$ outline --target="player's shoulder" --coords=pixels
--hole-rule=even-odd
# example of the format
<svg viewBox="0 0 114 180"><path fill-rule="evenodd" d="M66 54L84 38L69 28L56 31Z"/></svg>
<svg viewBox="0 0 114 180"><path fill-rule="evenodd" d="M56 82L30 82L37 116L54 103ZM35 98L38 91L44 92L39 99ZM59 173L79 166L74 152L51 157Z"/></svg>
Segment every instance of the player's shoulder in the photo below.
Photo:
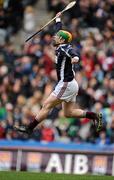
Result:
<svg viewBox="0 0 114 180"><path fill-rule="evenodd" d="M63 53L66 52L66 53L69 52L70 49L72 49L72 46L69 44L63 44L59 46L58 51L62 53L63 51Z"/></svg>
<svg viewBox="0 0 114 180"><path fill-rule="evenodd" d="M69 44L63 44L65 45L61 46L62 49L67 50L71 49L73 47Z"/></svg>
<svg viewBox="0 0 114 180"><path fill-rule="evenodd" d="M66 49L67 52L72 51L74 49L71 44L67 44Z"/></svg>

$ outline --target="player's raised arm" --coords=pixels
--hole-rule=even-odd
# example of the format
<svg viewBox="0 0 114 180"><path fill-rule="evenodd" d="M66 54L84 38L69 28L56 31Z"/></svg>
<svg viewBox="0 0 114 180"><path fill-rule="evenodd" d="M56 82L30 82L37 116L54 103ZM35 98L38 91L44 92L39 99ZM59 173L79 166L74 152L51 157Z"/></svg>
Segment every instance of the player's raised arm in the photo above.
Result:
<svg viewBox="0 0 114 180"><path fill-rule="evenodd" d="M56 20L55 31L56 33L60 30L62 29L62 25L61 18L62 13L60 12L56 14L56 17L55 22Z"/></svg>

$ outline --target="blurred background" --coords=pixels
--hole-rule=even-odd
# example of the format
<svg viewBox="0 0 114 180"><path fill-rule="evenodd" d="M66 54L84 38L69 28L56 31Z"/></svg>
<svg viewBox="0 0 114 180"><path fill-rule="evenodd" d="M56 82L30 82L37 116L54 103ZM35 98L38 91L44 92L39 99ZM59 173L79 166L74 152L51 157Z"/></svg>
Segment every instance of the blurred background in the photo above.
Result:
<svg viewBox="0 0 114 180"><path fill-rule="evenodd" d="M88 144L92 147L106 147L106 151L110 151L113 146L112 152L114 152L114 71L114 0L79 0L73 8L64 13L62 17L63 27L72 33L73 37L72 45L80 56L81 61L79 65L75 65L76 77L80 88L78 96L76 100L77 107L96 112L100 111L103 115L103 128L101 132L96 134L95 130L90 120L86 119L64 118L62 110L59 106L53 109L45 121L38 130L37 127L31 136L18 133L13 128L14 125L19 125L28 124L39 111L42 106L44 101L53 89L57 82L54 61L54 50L51 44L51 41L54 34L54 23L47 27L36 37L27 43L25 43L26 38L35 32L59 12L71 1L65 0L0 0L0 140L1 148L3 142L7 142L6 147L9 142L22 142L22 146L28 142L38 142L39 148L42 143L52 143L52 148L61 143L64 150L64 144L70 145L71 144L75 144L75 151L77 143L81 145L86 144L87 150L90 150ZM112 172L104 172L108 174Z"/></svg>

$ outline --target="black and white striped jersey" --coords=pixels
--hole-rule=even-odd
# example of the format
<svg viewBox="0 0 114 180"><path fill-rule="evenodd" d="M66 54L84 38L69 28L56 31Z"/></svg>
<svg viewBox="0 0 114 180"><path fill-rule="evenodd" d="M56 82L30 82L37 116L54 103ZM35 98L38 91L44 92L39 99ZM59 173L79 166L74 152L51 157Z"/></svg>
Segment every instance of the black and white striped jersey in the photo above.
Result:
<svg viewBox="0 0 114 180"><path fill-rule="evenodd" d="M74 56L78 56L74 49L73 49L71 45L67 44L61 44L63 45L59 45L59 46L56 50L56 60L55 58L56 68L58 80L59 81L61 80L65 82L69 82L73 80L74 76L73 65L71 63L71 58L76 57Z"/></svg>
<svg viewBox="0 0 114 180"><path fill-rule="evenodd" d="M55 52L56 56L55 62L56 64L56 68L58 80L59 81L61 80L65 82L69 82L73 80L74 76L73 66L71 62L71 58L78 56L78 55L73 47L69 44L62 44L58 46L56 50L56 54ZM60 30L62 27L62 26L61 22L57 22L56 25L56 32Z"/></svg>

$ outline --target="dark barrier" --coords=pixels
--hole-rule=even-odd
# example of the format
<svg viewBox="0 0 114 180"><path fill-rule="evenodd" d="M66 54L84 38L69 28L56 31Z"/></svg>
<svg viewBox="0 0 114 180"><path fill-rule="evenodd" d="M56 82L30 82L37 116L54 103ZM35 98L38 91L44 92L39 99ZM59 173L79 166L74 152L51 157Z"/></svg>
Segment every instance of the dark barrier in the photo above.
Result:
<svg viewBox="0 0 114 180"><path fill-rule="evenodd" d="M114 152L102 152L82 151L78 151L72 150L74 151L64 150L43 149L37 148L31 148L23 147L25 148L19 147L1 147L0 150L0 170L11 170L22 171L20 170L39 172L55 172L60 173L85 174L89 173L92 174L113 175L114 175Z"/></svg>

